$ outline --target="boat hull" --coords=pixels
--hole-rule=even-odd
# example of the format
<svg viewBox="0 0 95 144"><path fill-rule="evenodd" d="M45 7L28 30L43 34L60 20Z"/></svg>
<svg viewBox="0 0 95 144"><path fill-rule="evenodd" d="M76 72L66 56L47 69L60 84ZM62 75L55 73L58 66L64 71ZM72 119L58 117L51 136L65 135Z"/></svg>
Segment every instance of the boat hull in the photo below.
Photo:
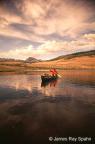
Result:
<svg viewBox="0 0 95 144"><path fill-rule="evenodd" d="M59 77L57 76L41 76L42 83L43 82L49 82L57 79Z"/></svg>

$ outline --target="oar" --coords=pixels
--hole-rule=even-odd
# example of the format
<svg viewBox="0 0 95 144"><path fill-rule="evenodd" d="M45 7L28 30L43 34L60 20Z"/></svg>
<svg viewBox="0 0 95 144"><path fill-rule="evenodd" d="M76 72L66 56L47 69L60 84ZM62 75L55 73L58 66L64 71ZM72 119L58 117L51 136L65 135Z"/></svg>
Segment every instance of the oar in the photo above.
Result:
<svg viewBox="0 0 95 144"><path fill-rule="evenodd" d="M58 77L60 78L63 77L59 74L58 73Z"/></svg>

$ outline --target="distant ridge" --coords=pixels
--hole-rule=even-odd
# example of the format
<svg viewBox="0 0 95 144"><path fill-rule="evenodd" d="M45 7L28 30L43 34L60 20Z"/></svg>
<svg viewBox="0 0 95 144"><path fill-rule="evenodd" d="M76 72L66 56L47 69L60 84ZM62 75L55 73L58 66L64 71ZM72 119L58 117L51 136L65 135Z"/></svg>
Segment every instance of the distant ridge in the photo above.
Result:
<svg viewBox="0 0 95 144"><path fill-rule="evenodd" d="M26 59L25 62L29 63L33 63L40 62L42 61L35 58L31 57L30 57Z"/></svg>
<svg viewBox="0 0 95 144"><path fill-rule="evenodd" d="M67 60L65 59L71 59L77 57L88 56L92 57L90 56L95 56L95 50L89 50L91 51L78 52L70 54L64 55L59 56L49 60L45 60L37 59L33 57L29 57L25 60L18 59L8 58L0 58L0 62L9 61L15 61L13 62L17 61L21 61L27 63L33 63L45 61L53 61L63 59Z"/></svg>
<svg viewBox="0 0 95 144"><path fill-rule="evenodd" d="M0 58L0 62L4 62L9 61L7 62L14 61L12 62L21 61L22 63L23 60L16 59L10 58Z"/></svg>
<svg viewBox="0 0 95 144"><path fill-rule="evenodd" d="M25 60L16 59L10 58L0 58L0 62L22 62L31 63L40 62L42 61L35 58L31 57L30 57Z"/></svg>
<svg viewBox="0 0 95 144"><path fill-rule="evenodd" d="M57 60L65 58L63 59L71 59L76 57L87 56L95 56L95 50L90 50L92 51L79 52L66 55L59 56L55 58L48 60L46 61L53 61Z"/></svg>
<svg viewBox="0 0 95 144"><path fill-rule="evenodd" d="M0 72L8 72L25 73L23 72L27 73L32 71L33 70L48 70L46 69L51 70L49 69L54 68L62 70L95 70L95 50L90 50L92 51L80 52L71 54L63 56L60 56L50 60L39 60L35 58L31 57L29 57L29 58L25 60L21 60L9 59L0 58Z"/></svg>

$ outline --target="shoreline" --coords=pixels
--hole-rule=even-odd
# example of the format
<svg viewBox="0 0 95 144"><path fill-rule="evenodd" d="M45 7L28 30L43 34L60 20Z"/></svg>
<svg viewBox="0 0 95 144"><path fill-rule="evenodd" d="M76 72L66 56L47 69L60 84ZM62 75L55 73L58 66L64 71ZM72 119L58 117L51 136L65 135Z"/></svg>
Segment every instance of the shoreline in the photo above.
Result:
<svg viewBox="0 0 95 144"><path fill-rule="evenodd" d="M0 72L0 75L13 74L14 75L15 74L19 74L17 75L22 74L28 74L26 75L30 74L29 75L34 73L35 74L34 72L39 72L37 73L42 72L47 72L48 73L50 69L44 69L38 70L40 69L34 69L36 70L26 71L4 71ZM94 72L95 70L95 69L56 69L60 72L65 71L69 72L67 71L72 71L77 72L75 71L79 72L83 72L81 71L85 72L84 71Z"/></svg>

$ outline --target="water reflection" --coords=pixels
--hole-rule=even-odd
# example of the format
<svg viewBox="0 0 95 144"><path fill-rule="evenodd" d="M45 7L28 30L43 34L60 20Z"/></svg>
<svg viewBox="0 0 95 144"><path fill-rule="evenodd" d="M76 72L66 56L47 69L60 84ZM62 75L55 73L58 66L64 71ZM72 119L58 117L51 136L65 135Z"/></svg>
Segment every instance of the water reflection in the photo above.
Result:
<svg viewBox="0 0 95 144"><path fill-rule="evenodd" d="M0 143L8 142L13 143L19 144L41 142L45 143L49 143L48 136L71 136L69 135L76 136L94 136L95 134L95 88L95 78L94 76L95 72L79 72L71 72L63 72L63 77L57 81L53 81L49 83L41 84L41 79L39 74L31 75L6 75L0 76Z"/></svg>
<svg viewBox="0 0 95 144"><path fill-rule="evenodd" d="M57 85L57 81L59 80L53 80L51 81L41 82L41 87L47 87L49 85L51 87L55 87Z"/></svg>
<svg viewBox="0 0 95 144"><path fill-rule="evenodd" d="M35 87L40 87L40 83L39 85L38 80L40 80L39 76L27 75L28 76L24 75L16 75L10 76L12 75L7 76L3 75L5 76L1 76L0 79L0 86L2 87L6 87L13 88L17 90L25 90L32 91L32 88Z"/></svg>

